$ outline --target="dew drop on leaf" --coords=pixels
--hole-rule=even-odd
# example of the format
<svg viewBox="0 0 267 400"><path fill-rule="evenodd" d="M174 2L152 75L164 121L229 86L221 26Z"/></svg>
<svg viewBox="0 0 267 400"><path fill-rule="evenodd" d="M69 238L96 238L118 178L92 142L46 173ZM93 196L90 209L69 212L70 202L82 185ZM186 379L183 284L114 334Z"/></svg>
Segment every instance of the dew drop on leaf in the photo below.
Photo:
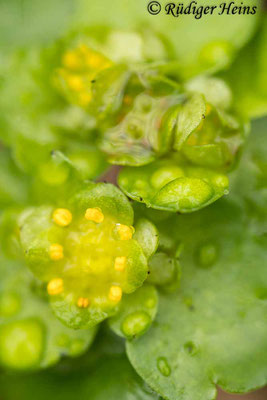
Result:
<svg viewBox="0 0 267 400"><path fill-rule="evenodd" d="M189 341L190 342L185 343L184 348L187 353L191 355L194 355L195 354L197 350L196 351L196 347L193 342Z"/></svg>
<svg viewBox="0 0 267 400"><path fill-rule="evenodd" d="M171 372L171 369L166 358L164 357L159 357L157 360L157 365L158 369L162 375L166 376L166 377L170 376Z"/></svg>

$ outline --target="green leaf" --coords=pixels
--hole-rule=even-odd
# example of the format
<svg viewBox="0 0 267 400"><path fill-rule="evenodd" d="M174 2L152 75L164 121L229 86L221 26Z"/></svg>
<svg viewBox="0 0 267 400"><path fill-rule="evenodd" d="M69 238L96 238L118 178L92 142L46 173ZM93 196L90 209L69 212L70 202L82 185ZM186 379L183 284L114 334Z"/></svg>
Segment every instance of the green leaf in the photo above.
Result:
<svg viewBox="0 0 267 400"><path fill-rule="evenodd" d="M100 146L103 151L107 153L109 162L115 164L136 166L148 164L160 155L170 151L172 143L174 129L177 121L177 116L180 108L181 98L177 96L167 96L157 97L141 93L134 99L134 103L130 111L127 113L119 124L104 131Z"/></svg>
<svg viewBox="0 0 267 400"><path fill-rule="evenodd" d="M173 148L181 153L192 163L198 165L215 169L226 170L231 168L235 164L247 133L248 128L240 118L238 114L229 113L230 102L225 110L227 103L226 95L222 93L225 89L221 89L221 92L216 93L219 107L214 105L218 103L214 100L215 95L208 86L211 84L207 78L201 82L201 77L197 80L191 81L192 89L196 87L196 93L192 92L184 103L179 114L174 136L174 141ZM220 80L220 85L225 85Z"/></svg>
<svg viewBox="0 0 267 400"><path fill-rule="evenodd" d="M149 269L150 273L148 278L148 282L158 286L161 290L170 292L175 290L179 287L180 283L181 273L181 267L177 257L174 257L162 251L155 253L149 262Z"/></svg>
<svg viewBox="0 0 267 400"><path fill-rule="evenodd" d="M183 162L172 160L174 161L163 160L155 162L147 166L135 168L127 167L122 170L119 175L118 180L121 189L131 198L140 202L144 202L147 206L162 210L185 213L195 211L208 205L227 193L228 185L228 178L224 175L205 168L195 167L188 165Z"/></svg>
<svg viewBox="0 0 267 400"><path fill-rule="evenodd" d="M251 225L256 232L267 232L267 211L266 207L267 199L267 168L265 151L267 144L267 131L266 127L267 117L254 121L252 125L252 132L248 139L239 167L230 177L230 183L231 193L238 201L242 203L245 210L249 216Z"/></svg>
<svg viewBox="0 0 267 400"><path fill-rule="evenodd" d="M0 364L4 367L10 369L22 370L46 368L58 362L62 355L77 356L83 353L93 341L96 332L96 328L85 331L74 331L61 324L55 317L52 312L45 294L44 288L29 274L25 265L17 261L11 261L1 256L1 264L0 271L1 275L0 290Z"/></svg>
<svg viewBox="0 0 267 400"><path fill-rule="evenodd" d="M34 400L37 392L39 400L55 399L55 395L58 400L75 400L79 395L79 400L115 400L119 399L124 400L159 400L159 398L142 380L135 372L124 355L114 356L105 355L104 359L98 361L92 368L80 369L77 371L50 371L33 375L19 376L10 376L4 375L0 376L0 395L6 400Z"/></svg>
<svg viewBox="0 0 267 400"><path fill-rule="evenodd" d="M138 337L144 334L149 328L156 315L158 304L158 298L157 291L154 286L145 284L134 293L133 294L125 295L120 306L119 312L113 317L109 319L109 326L117 335L131 339Z"/></svg>
<svg viewBox="0 0 267 400"><path fill-rule="evenodd" d="M156 252L158 245L159 240L158 235L159 237L158 232L156 227L152 222L147 219L143 218L139 219L138 218L137 224L136 222L135 229L134 238L138 241L141 246L146 257L149 258Z"/></svg>
<svg viewBox="0 0 267 400"><path fill-rule="evenodd" d="M186 103L179 114L178 119L174 145L175 149L180 150L182 146L185 142L190 134L197 128L205 117L206 111L206 104L203 96L198 94L194 94Z"/></svg>
<svg viewBox="0 0 267 400"><path fill-rule="evenodd" d="M97 115L100 120L115 113L120 109L122 102L125 89L131 76L130 71L123 65L115 65L98 73L92 84L92 92L93 100L90 106L90 110L93 115Z"/></svg>
<svg viewBox="0 0 267 400"><path fill-rule="evenodd" d="M214 205L195 214L180 216L165 223L165 230L180 239L185 246L180 259L183 269L180 292L160 296L158 315L148 334L127 344L127 352L133 366L152 388L168 400L215 399L217 384L226 391L243 393L266 385L266 336L267 332L266 315L266 255L264 238L251 233L248 220L239 206L221 200Z"/></svg>
<svg viewBox="0 0 267 400"><path fill-rule="evenodd" d="M122 224L133 225L133 211L130 203L122 192L118 188L111 184L99 183L96 184L92 182L91 183L87 183L86 187L81 190L73 196L70 200L70 202L76 209L81 208L86 209L86 208L98 206L98 207L103 208L103 211L109 214L118 219L118 222Z"/></svg>
<svg viewBox="0 0 267 400"><path fill-rule="evenodd" d="M158 244L157 251L150 258L148 262L149 272L147 282L157 287L160 291L167 292L173 292L179 287L181 275L181 266L179 260L180 255L183 247L181 242L174 236L170 236L168 231L165 228L169 222L170 214L169 212L156 210L150 208L146 208L143 204L135 203L135 215L141 216L141 220L148 218L155 224L158 234Z"/></svg>

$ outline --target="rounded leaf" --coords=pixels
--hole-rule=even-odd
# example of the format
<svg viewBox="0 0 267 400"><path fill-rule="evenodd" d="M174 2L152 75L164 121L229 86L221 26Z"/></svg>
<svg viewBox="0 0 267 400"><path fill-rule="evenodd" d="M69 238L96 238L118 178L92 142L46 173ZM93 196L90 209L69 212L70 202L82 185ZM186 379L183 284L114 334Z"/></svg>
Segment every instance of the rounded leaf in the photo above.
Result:
<svg viewBox="0 0 267 400"><path fill-rule="evenodd" d="M122 170L119 175L118 181L121 188L128 196L137 201L145 203L148 207L152 207L161 210L186 213L198 210L212 203L222 196L228 193L228 179L226 175L208 169L197 167L193 167L183 162L171 161L163 160L165 161L159 161L144 167L134 168L127 167Z"/></svg>
<svg viewBox="0 0 267 400"><path fill-rule="evenodd" d="M163 397L171 400L179 397L183 400L197 398L214 399L216 395L216 384L227 391L244 393L266 384L266 364L263 356L266 352L266 335L267 331L266 316L266 255L264 240L250 231L247 218L240 207L225 201L221 201L200 212L186 216L177 216L175 220L171 219L167 228L170 235L176 236L185 245L180 259L183 266L180 291L160 296L159 311L148 335L127 343L127 352L132 364L147 383Z"/></svg>
<svg viewBox="0 0 267 400"><path fill-rule="evenodd" d="M159 237L158 232L156 227L152 222L147 219L143 218L139 219L135 225L135 231L134 238L138 241L141 246L146 257L149 258L156 252L158 245L159 240L158 235Z"/></svg>
<svg viewBox="0 0 267 400"><path fill-rule="evenodd" d="M114 332L120 336L130 339L143 335L149 328L156 315L158 304L158 298L157 291L153 285L144 285L132 294L124 296L123 300L120 306L119 312L109 320L109 325Z"/></svg>

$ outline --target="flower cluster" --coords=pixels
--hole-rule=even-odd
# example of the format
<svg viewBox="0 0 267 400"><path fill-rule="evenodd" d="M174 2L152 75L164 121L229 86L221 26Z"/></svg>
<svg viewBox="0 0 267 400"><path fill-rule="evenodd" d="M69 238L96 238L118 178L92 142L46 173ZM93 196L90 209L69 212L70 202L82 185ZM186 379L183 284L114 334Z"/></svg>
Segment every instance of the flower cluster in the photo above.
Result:
<svg viewBox="0 0 267 400"><path fill-rule="evenodd" d="M146 279L148 270L147 261L140 244L134 239L133 216L132 209L126 198L112 185L101 183L87 183L82 190L75 193L68 201L64 208L40 207L27 210L22 214L20 222L20 236L26 259L33 273L47 285L47 290L54 312L67 325L73 328L86 328L94 325L117 311L123 294L135 291Z"/></svg>

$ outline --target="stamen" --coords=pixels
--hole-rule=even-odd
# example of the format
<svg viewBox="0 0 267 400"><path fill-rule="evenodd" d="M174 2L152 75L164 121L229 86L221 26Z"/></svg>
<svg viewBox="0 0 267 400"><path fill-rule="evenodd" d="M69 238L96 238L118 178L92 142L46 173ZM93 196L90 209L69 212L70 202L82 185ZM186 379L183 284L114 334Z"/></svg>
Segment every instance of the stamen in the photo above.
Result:
<svg viewBox="0 0 267 400"><path fill-rule="evenodd" d="M88 66L89 67L93 69L104 69L108 67L110 63L103 57L97 54L93 53L89 53L87 57L86 58L86 62Z"/></svg>
<svg viewBox="0 0 267 400"><path fill-rule="evenodd" d="M117 257L115 258L115 262L114 266L115 270L121 272L125 270L126 262L126 257L124 256L120 256L122 257Z"/></svg>
<svg viewBox="0 0 267 400"><path fill-rule="evenodd" d="M89 302L88 298L86 298L80 297L77 302L77 306L80 308L87 308L89 306Z"/></svg>
<svg viewBox="0 0 267 400"><path fill-rule="evenodd" d="M109 292L109 298L111 301L118 302L121 300L122 294L122 289L118 286L111 286Z"/></svg>
<svg viewBox="0 0 267 400"><path fill-rule="evenodd" d="M133 234L134 232L134 228L126 225L121 224L117 224L117 231L121 240L128 240L132 239Z"/></svg>
<svg viewBox="0 0 267 400"><path fill-rule="evenodd" d="M85 213L85 218L90 221L97 222L95 223L100 223L104 221L104 215L101 210L100 208L88 208Z"/></svg>
<svg viewBox="0 0 267 400"><path fill-rule="evenodd" d="M63 227L68 226L71 222L72 220L72 216L71 212L67 209L61 208L57 208L53 213L53 221L58 225Z"/></svg>
<svg viewBox="0 0 267 400"><path fill-rule="evenodd" d="M47 290L49 295L57 295L61 293L62 293L63 289L63 280L60 278L56 278L51 280L50 281L47 286Z"/></svg>
<svg viewBox="0 0 267 400"><path fill-rule="evenodd" d="M60 260L64 258L63 246L62 246L59 244L52 244L50 247L49 252L51 260L58 261L56 260Z"/></svg>
<svg viewBox="0 0 267 400"><path fill-rule="evenodd" d="M71 69L76 69L80 67L80 61L75 51L68 51L63 55L62 62L65 67Z"/></svg>
<svg viewBox="0 0 267 400"><path fill-rule="evenodd" d="M66 78L68 85L73 91L77 91L78 92L84 89L84 86L83 81L81 77L77 75L71 75Z"/></svg>

